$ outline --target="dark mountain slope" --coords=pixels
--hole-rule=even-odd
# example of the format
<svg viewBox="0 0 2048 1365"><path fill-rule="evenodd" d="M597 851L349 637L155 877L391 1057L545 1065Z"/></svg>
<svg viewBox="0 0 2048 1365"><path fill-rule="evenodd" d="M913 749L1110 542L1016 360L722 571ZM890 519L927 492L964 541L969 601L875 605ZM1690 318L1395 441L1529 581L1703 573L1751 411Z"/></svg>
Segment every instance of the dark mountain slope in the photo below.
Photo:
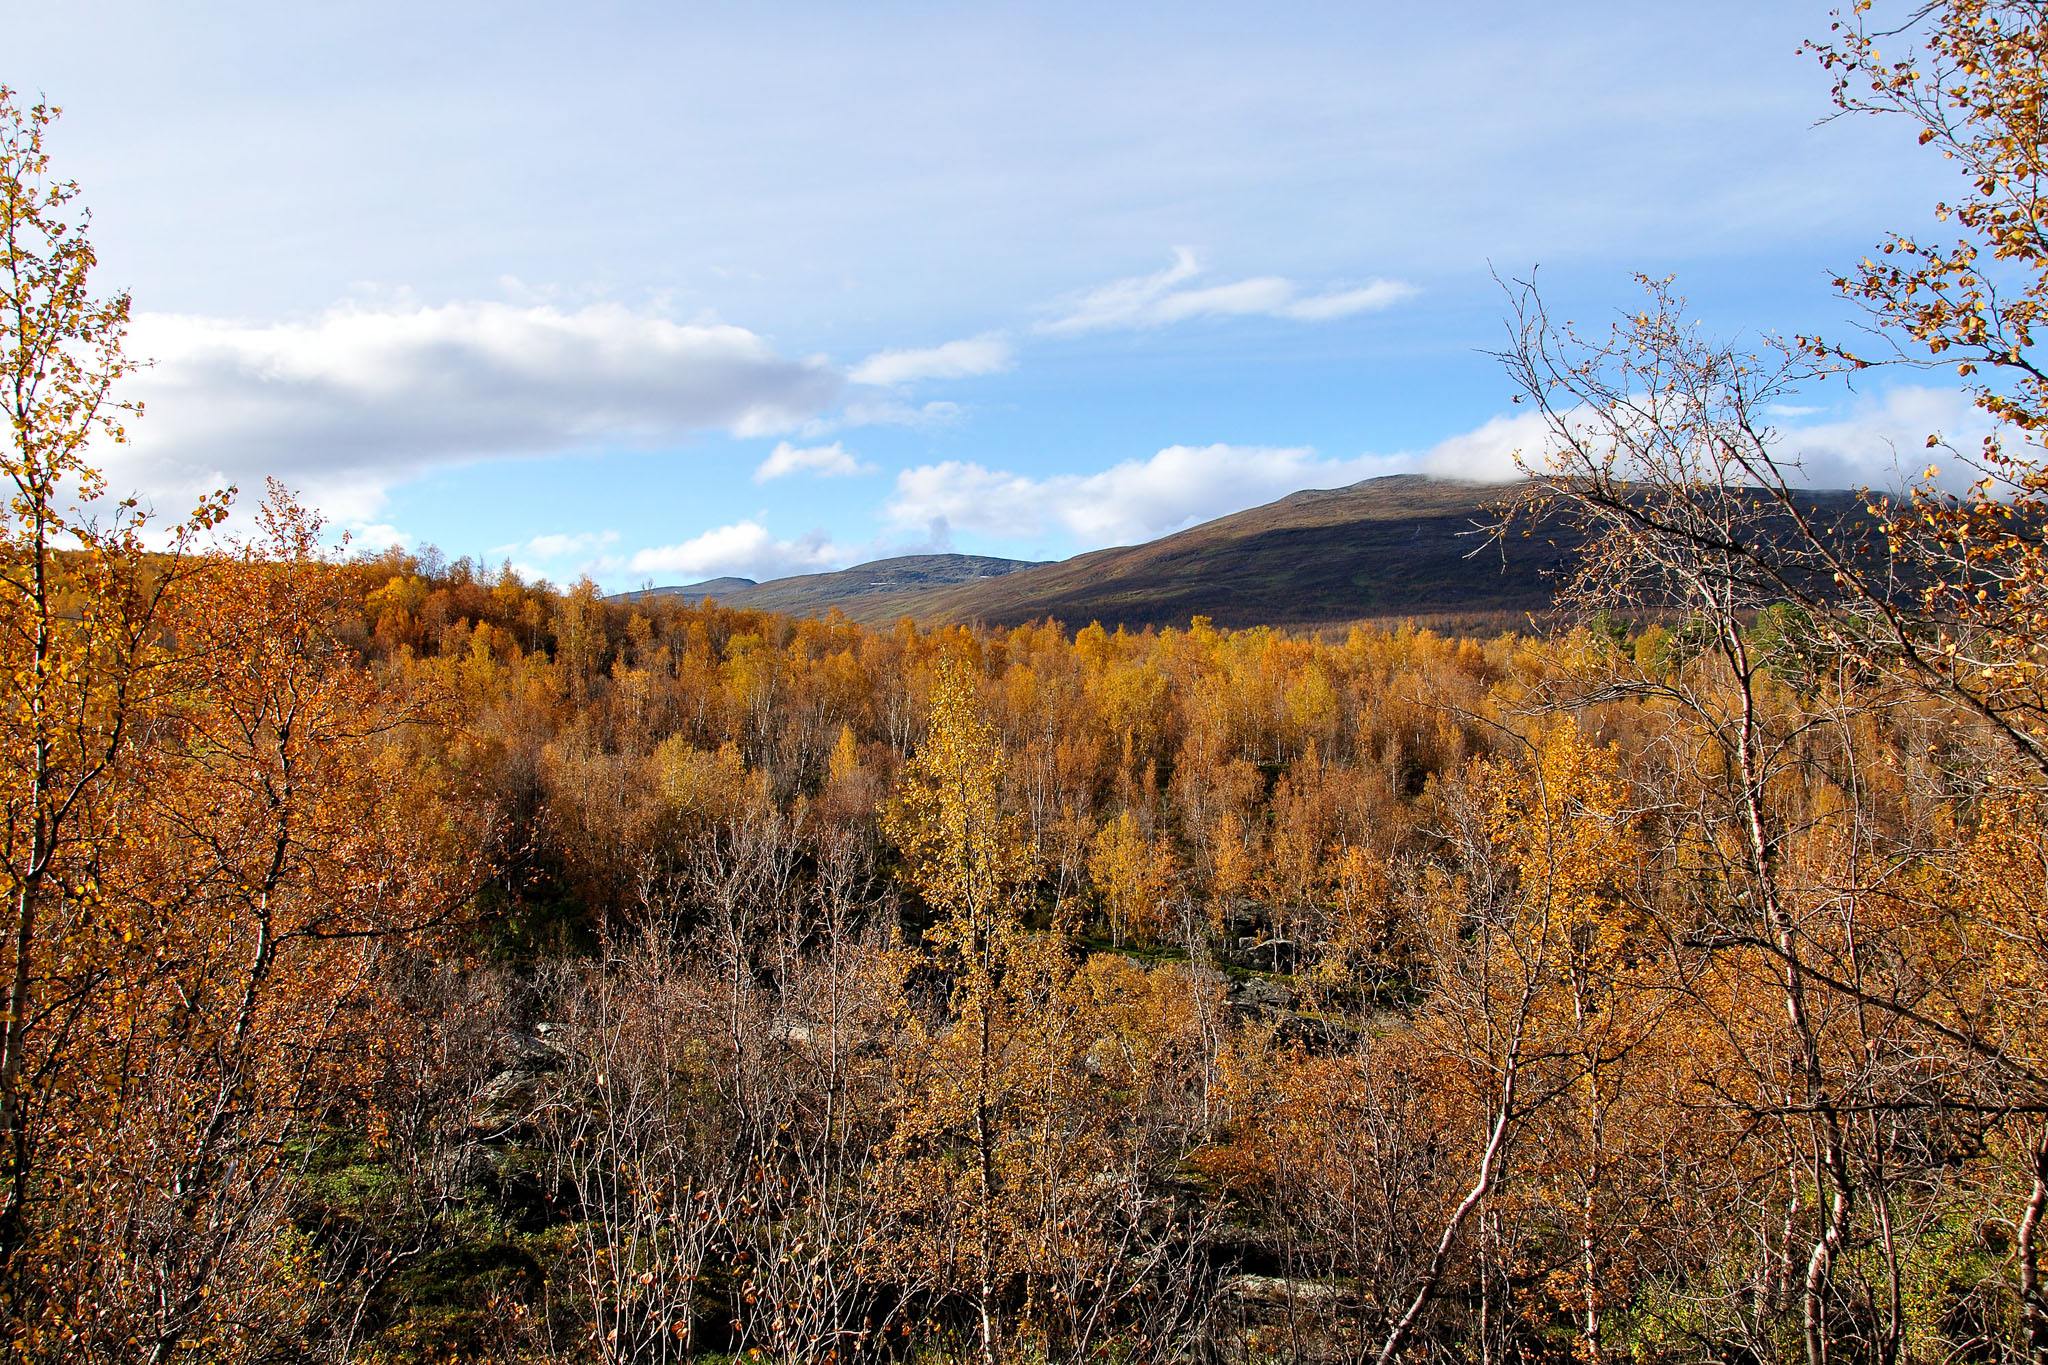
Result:
<svg viewBox="0 0 2048 1365"><path fill-rule="evenodd" d="M835 573L795 577L714 593L726 605L810 616L837 607L857 622L883 626L907 615L927 625L969 621L1002 627L1051 617L1075 628L1097 620L1109 627L1186 626L1194 616L1207 616L1220 626L1328 626L1364 619L1427 618L1484 630L1512 626L1526 613L1547 611L1580 541L1567 527L1492 543L1482 528L1499 519L1493 507L1514 492L1513 487L1396 474L1336 489L1306 491L1136 546L1114 547L1046 564L959 555L919 556L880 561ZM1855 516L1861 501L1845 491L1814 490L1815 505L1837 516ZM653 591L698 594L711 584Z"/></svg>
<svg viewBox="0 0 2048 1365"><path fill-rule="evenodd" d="M1540 612L1551 605L1554 572L1569 558L1570 539L1516 538L1504 546L1489 545L1479 527L1493 518L1487 506L1507 490L1496 486L1396 474L1333 490L1306 491L1137 546L1101 550L982 583L922 593L913 602L876 603L931 621L973 620L1002 626L1051 616L1074 626L1098 619L1107 626L1184 625L1195 615L1210 616L1219 626L1322 625L1372 616Z"/></svg>

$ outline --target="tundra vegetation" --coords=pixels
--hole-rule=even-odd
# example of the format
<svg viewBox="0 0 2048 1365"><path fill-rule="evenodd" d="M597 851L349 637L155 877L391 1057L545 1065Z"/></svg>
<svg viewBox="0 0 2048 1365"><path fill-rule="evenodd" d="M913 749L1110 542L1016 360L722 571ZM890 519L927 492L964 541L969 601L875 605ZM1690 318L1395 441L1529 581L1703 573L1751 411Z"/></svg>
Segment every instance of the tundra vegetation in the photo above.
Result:
<svg viewBox="0 0 2048 1365"><path fill-rule="evenodd" d="M1845 110L1903 118L1968 173L1951 243L1895 237L1840 285L1872 314L1879 354L1816 338L1736 350L1700 336L1665 283L1606 337L1581 337L1521 289L1503 360L1553 435L1508 520L1568 517L1590 546L1555 628L1467 640L1389 624L1335 632L856 626L559 589L430 553L335 554L317 516L274 485L239 539L220 496L169 528L111 497L87 452L120 436L125 298L92 296L85 221L41 150L52 111L0 93L0 401L10 421L0 565L0 884L10 918L0 969L0 1301L8 1358L26 1361L1441 1361L2048 1362L2048 676L2048 384L2031 341L2048 293L2040 129L2048 6L1947 0L1912 15L1904 61L1883 57L1861 6L1817 49ZM1814 514L1762 417L1789 388L1870 364L1958 365L1999 435L1934 457L1980 480L1955 494L1928 479L1844 522Z"/></svg>

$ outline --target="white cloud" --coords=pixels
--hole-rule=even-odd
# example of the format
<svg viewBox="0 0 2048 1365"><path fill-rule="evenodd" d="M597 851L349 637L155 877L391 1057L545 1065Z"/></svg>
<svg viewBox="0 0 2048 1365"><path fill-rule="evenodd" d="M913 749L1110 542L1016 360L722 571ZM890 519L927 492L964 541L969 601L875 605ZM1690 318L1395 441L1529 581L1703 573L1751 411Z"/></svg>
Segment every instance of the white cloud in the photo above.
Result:
<svg viewBox="0 0 2048 1365"><path fill-rule="evenodd" d="M841 415L846 424L852 426L900 426L923 429L947 426L959 421L965 414L965 409L957 403L941 400L930 401L916 407L893 401L874 402L856 399L847 403Z"/></svg>
<svg viewBox="0 0 2048 1365"><path fill-rule="evenodd" d="M1518 454L1533 467L1540 467L1549 440L1547 427L1537 412L1529 411L1492 417L1476 429L1447 438L1413 460L1419 471L1438 477L1488 482L1510 482L1523 477L1515 462Z"/></svg>
<svg viewBox="0 0 2048 1365"><path fill-rule="evenodd" d="M1130 460L1093 475L1060 475L1039 479L959 461L903 470L886 512L897 526L936 526L1026 540L1061 534L1085 547L1139 542L1306 488L1338 486L1392 470L1384 458L1324 459L1307 447L1277 448L1218 444L1200 447L1179 445L1162 449L1146 461Z"/></svg>
<svg viewBox="0 0 2048 1365"><path fill-rule="evenodd" d="M932 348L885 350L872 355L851 370L849 377L858 383L880 386L891 386L926 379L949 379L987 375L1010 369L1014 362L1014 349L1001 334L992 333L953 341Z"/></svg>
<svg viewBox="0 0 2048 1365"><path fill-rule="evenodd" d="M1301 299L1287 305L1280 310L1282 316L1307 321L1329 320L1361 312L1379 310L1414 297L1419 291L1415 286L1396 281L1376 280L1362 287Z"/></svg>
<svg viewBox="0 0 2048 1365"><path fill-rule="evenodd" d="M1821 487L1866 486L1881 489L1896 488L1933 464L1942 470L1941 485L1956 489L1971 483L1975 472L1944 451L1927 449L1928 435L1937 434L1958 450L1974 454L1995 427L1962 390L1906 385L1861 401L1836 420L1778 429L1781 452L1798 461L1802 482Z"/></svg>
<svg viewBox="0 0 2048 1365"><path fill-rule="evenodd" d="M1294 282L1279 276L1260 276L1236 282L1195 287L1188 283L1205 272L1193 250L1178 246L1168 267L1153 274L1118 280L1069 301L1059 316L1038 324L1037 331L1050 334L1074 334L1100 330L1151 328L1201 317L1266 316L1306 321L1324 321L1388 307L1416 295L1416 287L1396 281L1375 280L1359 287L1299 298Z"/></svg>
<svg viewBox="0 0 2048 1365"><path fill-rule="evenodd" d="M1835 420L1773 427L1775 453L1793 483L1816 487L1895 487L1932 464L1942 467L1944 486L1959 487L1970 482L1971 470L1945 452L1926 449L1927 436L1938 433L1959 450L1973 453L1993 427L1963 391L1906 385L1856 401ZM1448 438L1415 459L1415 467L1438 476L1500 483L1518 478L1515 456L1540 469L1551 440L1543 419L1533 411L1495 416L1474 430ZM1784 403L1768 410L1772 416L1796 418L1827 412L1826 406Z"/></svg>
<svg viewBox="0 0 2048 1365"><path fill-rule="evenodd" d="M679 583L723 576L741 576L763 581L788 575L826 571L848 563L847 555L821 530L814 529L792 540L777 540L760 519L749 519L707 531L680 544L643 549L633 554L628 564L635 575L661 575Z"/></svg>
<svg viewBox="0 0 2048 1365"><path fill-rule="evenodd" d="M1125 461L1099 473L1034 477L957 460L904 470L884 511L894 526L931 528L935 537L953 529L1028 542L1058 537L1084 548L1146 540L1304 489L1333 487L1403 470L1488 483L1517 480L1516 456L1540 467L1550 438L1541 416L1527 411L1496 416L1419 452L1326 459L1308 447L1170 446L1146 460ZM1925 448L1926 436L1937 431L1967 452L1990 428L1961 391L1907 387L1865 401L1840 420L1780 429L1779 448L1788 464L1796 462L1796 481L1815 486L1888 486L1932 463L1944 465L1945 484L1967 483L1968 469Z"/></svg>
<svg viewBox="0 0 2048 1365"><path fill-rule="evenodd" d="M744 436L794 430L838 400L844 379L821 361L788 359L744 327L709 323L681 324L611 304L573 310L463 301L439 306L337 307L309 320L256 326L202 316L146 314L136 317L128 350L157 362L132 380L129 394L148 403L148 418L132 425L133 442L103 455L114 485L175 502L223 482L259 489L263 474L277 474L341 521L365 519L379 507L385 489L432 466L484 457L676 439L693 432L722 428Z"/></svg>
<svg viewBox="0 0 2048 1365"><path fill-rule="evenodd" d="M390 548L408 546L413 538L387 523L356 523L346 528L349 549L358 552L376 553Z"/></svg>
<svg viewBox="0 0 2048 1365"><path fill-rule="evenodd" d="M801 448L784 441L778 444L754 471L753 480L757 484L807 471L821 477L845 477L876 472L874 466L861 463L837 441L827 445Z"/></svg>
<svg viewBox="0 0 2048 1365"><path fill-rule="evenodd" d="M632 572L684 581L730 574L760 579L823 571L882 555L944 550L955 530L1020 542L1067 541L1077 550L1146 540L1302 490L1340 486L1384 474L1412 471L1488 483L1517 479L1516 453L1536 463L1547 444L1547 429L1538 414L1526 411L1496 416L1419 452L1329 458L1308 447L1170 445L1147 459L1125 461L1096 473L1036 477L959 460L921 466L900 472L884 513L894 531L923 533L923 543L838 545L818 529L791 540L777 540L758 517L714 529L681 544L639 551L629 559ZM1887 485L1901 465L1911 474L1942 457L1925 449L1926 435L1937 430L1968 451L1988 428L1960 391L1903 387L1861 403L1839 420L1783 429L1779 434L1785 458L1799 461L1800 481L1818 486Z"/></svg>
<svg viewBox="0 0 2048 1365"><path fill-rule="evenodd" d="M556 560L579 555L588 555L620 540L619 531L607 530L598 532L541 534L515 544L496 547L490 552L495 556L519 553L547 560Z"/></svg>

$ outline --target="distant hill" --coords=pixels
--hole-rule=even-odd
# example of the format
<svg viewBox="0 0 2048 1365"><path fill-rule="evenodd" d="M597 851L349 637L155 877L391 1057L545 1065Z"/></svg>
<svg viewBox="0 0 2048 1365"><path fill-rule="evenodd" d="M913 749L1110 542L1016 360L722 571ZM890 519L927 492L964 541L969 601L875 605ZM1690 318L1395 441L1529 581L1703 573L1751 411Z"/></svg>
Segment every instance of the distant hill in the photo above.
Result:
<svg viewBox="0 0 2048 1365"><path fill-rule="evenodd" d="M711 597L723 601L728 599L733 593L757 586L757 580L740 577L721 577L685 585L658 587L612 594L607 600L629 602L650 598L671 599L696 605Z"/></svg>
<svg viewBox="0 0 2048 1365"><path fill-rule="evenodd" d="M912 614L928 620L970 620L1003 626L1052 616L1074 626L1098 619L1106 626L1182 625L1199 614L1221 626L1321 625L1365 618L1410 615L1516 614L1549 609L1555 588L1554 571L1566 563L1575 540L1517 539L1504 546L1489 545L1480 527L1496 518L1488 506L1507 491L1500 486L1395 474L1336 489L1306 491L1136 546L1103 549L1010 576L998 583L976 584L920 596Z"/></svg>
<svg viewBox="0 0 2048 1365"><path fill-rule="evenodd" d="M1305 491L1136 546L1107 548L1049 564L944 554L885 560L835 573L781 579L713 594L724 604L806 616L836 607L863 624L884 625L906 616L928 625L968 621L1001 627L1053 617L1074 628L1098 620L1107 627L1186 626L1194 616L1208 616L1219 626L1327 626L1368 619L1419 618L1486 629L1509 627L1526 614L1547 611L1581 541L1568 528L1491 543L1482 528L1499 518L1493 509L1513 488L1409 474L1380 477L1337 489ZM1815 503L1841 513L1861 505L1848 492L1814 490ZM697 594L712 583L653 591Z"/></svg>
<svg viewBox="0 0 2048 1365"><path fill-rule="evenodd" d="M760 583L744 578L722 578L683 586L654 588L615 595L614 600L632 601L645 597L672 598L692 602L714 597L721 605L801 616L821 614L836 605L859 619L877 619L866 607L866 599L911 595L985 580L1036 566L1038 562L959 554L939 554L897 557L863 564L835 572L794 576Z"/></svg>

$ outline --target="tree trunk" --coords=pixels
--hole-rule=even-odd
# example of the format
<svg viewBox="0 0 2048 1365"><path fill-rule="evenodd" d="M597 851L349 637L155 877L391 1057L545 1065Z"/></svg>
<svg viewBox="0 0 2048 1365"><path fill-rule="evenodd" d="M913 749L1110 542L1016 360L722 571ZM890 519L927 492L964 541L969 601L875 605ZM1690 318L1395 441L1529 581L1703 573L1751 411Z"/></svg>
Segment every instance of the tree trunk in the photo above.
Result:
<svg viewBox="0 0 2048 1365"><path fill-rule="evenodd" d="M1518 1058L1510 1057L1503 1082L1503 1104L1491 1130L1476 1180L1445 1225L1426 1270L1407 1309L1391 1329L1377 1357L1377 1365L1392 1365L1405 1345L1412 1330L1440 1286L1457 1235L1464 1221L1491 1193L1497 1181L1501 1156L1514 1121Z"/></svg>
<svg viewBox="0 0 2048 1365"><path fill-rule="evenodd" d="M2048 1210L2048 1122L2039 1131L2033 1154L2033 1187L2019 1226L2016 1246L2022 1322L2026 1340L2024 1357L2033 1365L2048 1365L2048 1296L2044 1296L2039 1269L2040 1254L2038 1242L2044 1215Z"/></svg>

